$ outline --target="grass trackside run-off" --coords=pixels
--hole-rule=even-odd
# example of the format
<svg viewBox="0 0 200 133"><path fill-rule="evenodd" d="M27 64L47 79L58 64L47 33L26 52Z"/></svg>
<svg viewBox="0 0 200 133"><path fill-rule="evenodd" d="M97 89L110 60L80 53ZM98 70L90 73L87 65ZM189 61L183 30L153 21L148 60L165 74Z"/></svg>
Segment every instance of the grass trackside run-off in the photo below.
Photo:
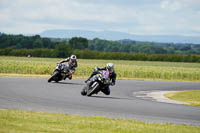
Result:
<svg viewBox="0 0 200 133"><path fill-rule="evenodd" d="M134 120L112 119L99 116L94 117L78 116L61 114L49 113L34 112L30 111L7 110L6 110L0 110L0 133L6 133L10 132L15 133L22 133L26 132L30 133L43 132L48 133L52 132L59 133L65 132L76 133L200 133L200 127L190 126L185 125L165 124L142 122Z"/></svg>
<svg viewBox="0 0 200 133"><path fill-rule="evenodd" d="M189 105L196 106L200 106L200 90L191 90L187 91L173 92L165 94L165 96L169 98L174 100L181 101L189 103Z"/></svg>
<svg viewBox="0 0 200 133"><path fill-rule="evenodd" d="M175 80L180 81L178 80L187 81L200 81L200 63L180 63L168 62L134 61L112 60L94 60L78 59L78 67L76 72L74 76L81 77L85 77L89 76L94 69L95 66L103 67L107 64L106 63L110 62L114 63L116 72L117 74L117 78L121 79L125 78L130 79L141 79L164 80ZM0 73L24 74L35 74L50 75L55 68L56 67L56 63L62 59L54 58L36 58L18 57L14 57L0 56Z"/></svg>

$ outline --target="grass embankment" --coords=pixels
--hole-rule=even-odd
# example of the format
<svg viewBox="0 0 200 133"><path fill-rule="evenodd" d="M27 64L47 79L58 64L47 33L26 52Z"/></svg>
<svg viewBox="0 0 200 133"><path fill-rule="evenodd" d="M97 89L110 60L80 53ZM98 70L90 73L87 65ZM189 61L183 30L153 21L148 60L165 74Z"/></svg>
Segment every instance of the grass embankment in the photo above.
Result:
<svg viewBox="0 0 200 133"><path fill-rule="evenodd" d="M200 133L200 127L190 126L185 125L165 124L149 123L145 122L141 122L134 120L112 119L99 116L94 117L78 116L60 114L50 113L45 113L28 111L8 110L0 110L0 133L6 133L10 132L15 133L23 133L27 132L29 133L44 132L48 133L49 132L62 133L60 132L81 133Z"/></svg>
<svg viewBox="0 0 200 133"><path fill-rule="evenodd" d="M115 68L117 75L118 79L142 79L161 80L165 80L188 81L200 81L200 63L183 63L161 62L139 61L134 61L112 60L93 60L79 59L78 62L78 67L74 77L83 77L85 78L89 76L94 69L95 66L103 67L104 66L109 62L113 62L115 64ZM36 58L16 57L12 57L0 56L0 71L1 75L4 74L18 74L45 75L50 75L55 68L56 66L56 62L60 61L62 59L54 58Z"/></svg>
<svg viewBox="0 0 200 133"><path fill-rule="evenodd" d="M187 91L173 92L165 94L165 96L171 99L179 101L186 102L190 105L195 106L200 106L200 90L194 90L190 91Z"/></svg>

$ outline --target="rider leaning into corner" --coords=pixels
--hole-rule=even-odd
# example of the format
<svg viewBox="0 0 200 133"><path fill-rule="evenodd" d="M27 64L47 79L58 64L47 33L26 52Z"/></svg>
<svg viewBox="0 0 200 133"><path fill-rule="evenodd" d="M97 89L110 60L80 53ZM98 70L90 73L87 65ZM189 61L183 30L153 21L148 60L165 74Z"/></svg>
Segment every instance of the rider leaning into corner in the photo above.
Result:
<svg viewBox="0 0 200 133"><path fill-rule="evenodd" d="M114 70L114 66L113 63L109 63L105 66L107 67L99 68L101 67L95 67L95 70L94 71L90 76L85 82L86 84L91 78L92 77L97 74L99 73L99 71L105 70L109 71L109 75L111 82L111 84L109 85L114 86L115 84L116 78L116 74ZM110 89L108 85L106 88L102 90L103 93L107 95L110 95Z"/></svg>
<svg viewBox="0 0 200 133"><path fill-rule="evenodd" d="M72 75L75 71L78 65L77 63L77 59L76 55L71 55L71 56L67 58L60 61L59 63L61 63L68 62L70 71L69 79L71 80L72 79Z"/></svg>

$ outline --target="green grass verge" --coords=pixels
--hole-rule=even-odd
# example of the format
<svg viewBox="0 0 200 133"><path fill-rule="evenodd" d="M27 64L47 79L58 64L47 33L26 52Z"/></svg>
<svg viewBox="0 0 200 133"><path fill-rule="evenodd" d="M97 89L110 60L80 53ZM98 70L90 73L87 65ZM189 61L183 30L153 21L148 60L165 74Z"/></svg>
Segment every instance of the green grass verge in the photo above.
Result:
<svg viewBox="0 0 200 133"><path fill-rule="evenodd" d="M78 59L78 67L76 72L74 76L77 77L88 77L94 69L95 66L103 67L104 66L109 62L113 62L115 65L115 69L117 74L117 78L120 79L140 79L161 80L165 80L188 81L200 81L200 63L183 63L161 62L139 61L134 61L112 60L94 60ZM56 62L60 61L62 59L54 58L36 58L18 57L14 57L0 56L0 73L14 74L18 74L41 75L50 75L55 68L56 66Z"/></svg>
<svg viewBox="0 0 200 133"><path fill-rule="evenodd" d="M186 102L190 105L195 106L200 106L200 90L192 90L190 91L183 91L177 92L167 93L163 96L165 96L171 99L179 101Z"/></svg>
<svg viewBox="0 0 200 133"><path fill-rule="evenodd" d="M10 110L0 110L0 132L3 133L59 133L65 132L74 133L200 133L200 127L190 126L186 125L164 124L142 122L134 120L112 119L99 116L93 117L80 116L70 115L51 113L45 113L28 111Z"/></svg>

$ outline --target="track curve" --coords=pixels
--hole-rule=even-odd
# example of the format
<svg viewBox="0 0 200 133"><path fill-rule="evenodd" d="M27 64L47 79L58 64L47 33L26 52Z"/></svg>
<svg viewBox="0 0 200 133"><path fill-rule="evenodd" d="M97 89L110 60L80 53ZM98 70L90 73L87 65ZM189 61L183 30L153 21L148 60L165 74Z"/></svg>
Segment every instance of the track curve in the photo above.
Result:
<svg viewBox="0 0 200 133"><path fill-rule="evenodd" d="M156 122L160 122L180 124L184 124L195 125L200 126L200 107L195 107L183 105L170 104L166 103L160 103L155 101L151 99L142 99L134 96L133 94L134 92L145 91L166 90L170 91L175 90L193 90L200 89L200 83L196 82L179 82L157 81L150 81L128 80L118 80L115 87L111 87L111 96L106 96L100 92L97 96L89 97L80 96L80 92L84 85L83 83L84 79L77 79L62 81L59 83L47 83L47 79L43 78L24 78L4 77L0 77L0 108L9 109L18 109L39 111L48 112L53 112L83 115L91 116L100 115L113 118L135 119L145 121Z"/></svg>

